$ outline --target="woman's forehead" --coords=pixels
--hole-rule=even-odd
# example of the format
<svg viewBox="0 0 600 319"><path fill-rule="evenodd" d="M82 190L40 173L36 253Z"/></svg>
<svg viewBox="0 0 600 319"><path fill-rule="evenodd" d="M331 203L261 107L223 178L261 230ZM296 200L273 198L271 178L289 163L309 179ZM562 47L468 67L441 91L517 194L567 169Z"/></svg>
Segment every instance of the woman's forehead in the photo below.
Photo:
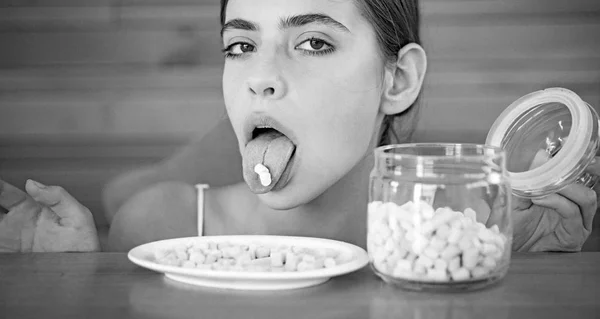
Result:
<svg viewBox="0 0 600 319"><path fill-rule="evenodd" d="M358 8L353 0L230 0L226 9L226 15L225 22L235 19L239 19L249 21L264 28L280 27L283 21L288 20L290 17L315 14L331 17L336 22L338 22L351 31L365 22Z"/></svg>

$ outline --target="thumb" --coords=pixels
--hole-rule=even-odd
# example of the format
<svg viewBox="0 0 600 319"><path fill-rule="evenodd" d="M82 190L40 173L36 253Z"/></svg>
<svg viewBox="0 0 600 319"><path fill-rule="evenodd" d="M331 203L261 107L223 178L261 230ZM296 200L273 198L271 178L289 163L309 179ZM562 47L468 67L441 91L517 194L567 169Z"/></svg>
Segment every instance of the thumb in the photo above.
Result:
<svg viewBox="0 0 600 319"><path fill-rule="evenodd" d="M529 166L529 170L532 170L540 166L550 160L550 156L545 149L541 149L536 152L532 161Z"/></svg>
<svg viewBox="0 0 600 319"><path fill-rule="evenodd" d="M52 209L59 217L64 218L73 217L85 208L65 190L59 186L48 186L30 179L26 182L25 188L28 194L34 198L38 202Z"/></svg>
<svg viewBox="0 0 600 319"><path fill-rule="evenodd" d="M598 156L596 156L586 168L586 172L596 175L600 175L600 157Z"/></svg>
<svg viewBox="0 0 600 319"><path fill-rule="evenodd" d="M516 211L520 211L525 210L530 208L533 204L532 200L528 198L521 197L513 193L511 196L511 204L512 210Z"/></svg>

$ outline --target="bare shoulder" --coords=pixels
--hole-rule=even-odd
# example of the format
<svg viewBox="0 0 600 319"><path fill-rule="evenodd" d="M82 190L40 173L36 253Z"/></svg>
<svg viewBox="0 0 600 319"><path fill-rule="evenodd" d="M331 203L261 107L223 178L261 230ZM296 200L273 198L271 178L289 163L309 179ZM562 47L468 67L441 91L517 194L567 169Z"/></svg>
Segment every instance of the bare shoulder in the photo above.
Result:
<svg viewBox="0 0 600 319"><path fill-rule="evenodd" d="M126 251L136 246L153 241L172 238L198 236L197 221L198 216L197 205L198 196L196 188L192 185L180 182L163 182L154 185L138 193L124 203L115 216L110 228L109 237L109 245L111 250ZM204 235L220 235L236 233L252 228L243 212L251 212L258 204L258 197L250 191L244 183L238 183L233 185L206 189L204 193Z"/></svg>
<svg viewBox="0 0 600 319"><path fill-rule="evenodd" d="M109 244L111 250L126 251L138 245L149 242L164 239L180 237L197 236L197 220L196 207L197 195L195 187L189 184L180 182L162 182L154 185L138 193L125 202L118 211L110 227Z"/></svg>

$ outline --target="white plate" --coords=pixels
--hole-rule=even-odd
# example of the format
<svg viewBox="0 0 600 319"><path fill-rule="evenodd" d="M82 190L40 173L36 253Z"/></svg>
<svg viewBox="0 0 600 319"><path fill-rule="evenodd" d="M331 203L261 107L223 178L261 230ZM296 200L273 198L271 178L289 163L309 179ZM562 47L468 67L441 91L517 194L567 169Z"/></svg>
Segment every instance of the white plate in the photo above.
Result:
<svg viewBox="0 0 600 319"><path fill-rule="evenodd" d="M194 285L231 289L254 290L277 290L301 288L317 285L325 282L332 277L349 273L362 268L368 263L368 256L365 250L357 246L344 242L326 239L307 237L273 236L264 235L239 235L237 236L214 236L192 237L163 240L149 243L138 246L129 251L128 258L137 265L159 272L164 273L167 278ZM293 246L304 248L318 248L333 249L341 253L349 253L353 258L349 261L332 267L298 272L255 272L194 269L166 265L158 263L154 257L155 252L159 250L171 249L177 246L194 243L213 242L217 243L224 242L247 245L251 243L268 246L280 245Z"/></svg>

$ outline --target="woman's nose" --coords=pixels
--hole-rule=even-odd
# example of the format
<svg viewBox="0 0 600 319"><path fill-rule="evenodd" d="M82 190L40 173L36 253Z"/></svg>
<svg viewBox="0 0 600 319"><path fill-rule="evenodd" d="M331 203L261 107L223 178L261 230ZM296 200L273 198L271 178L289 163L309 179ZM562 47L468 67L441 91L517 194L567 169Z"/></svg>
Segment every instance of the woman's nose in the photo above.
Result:
<svg viewBox="0 0 600 319"><path fill-rule="evenodd" d="M275 75L260 77L254 77L248 80L248 85L251 95L263 98L272 99L279 99L285 95L286 91L286 85L280 77Z"/></svg>

